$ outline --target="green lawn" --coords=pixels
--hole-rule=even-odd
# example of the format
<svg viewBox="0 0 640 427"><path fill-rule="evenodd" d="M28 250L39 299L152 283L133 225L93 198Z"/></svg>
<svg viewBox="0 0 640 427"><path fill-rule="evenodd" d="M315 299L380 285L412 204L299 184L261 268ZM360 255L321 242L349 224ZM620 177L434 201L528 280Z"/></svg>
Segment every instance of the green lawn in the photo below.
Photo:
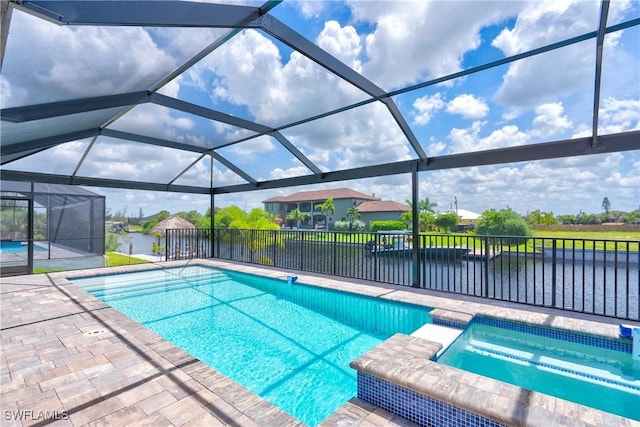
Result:
<svg viewBox="0 0 640 427"><path fill-rule="evenodd" d="M502 246L502 250L517 250L525 252L535 252L541 247L552 247L554 238L559 239L556 243L557 248L595 249L602 249L613 250L616 246L618 250L627 250L636 251L640 250L640 232L631 232L609 231L605 232L559 231L535 231L533 237L526 244L506 246ZM433 246L463 246L480 248L485 246L485 238L476 238L474 234L456 233L427 233ZM375 238L375 233L336 233L335 238L337 243L363 244ZM305 232L304 236L305 240L333 241L334 235L330 233L318 232Z"/></svg>
<svg viewBox="0 0 640 427"><path fill-rule="evenodd" d="M139 264L150 263L150 261L143 259L132 257L122 254L114 252L107 252L106 254L109 260L109 267L126 265Z"/></svg>
<svg viewBox="0 0 640 427"><path fill-rule="evenodd" d="M568 239L591 239L614 240L629 240L640 241L640 232L618 231L593 232L589 231L547 231L535 230L535 237L563 238Z"/></svg>
<svg viewBox="0 0 640 427"><path fill-rule="evenodd" d="M139 264L150 263L150 261L133 257L132 257L114 252L107 252L106 254L109 259L109 267L117 266ZM56 269L52 269L36 268L33 273L36 274L58 272L64 270Z"/></svg>

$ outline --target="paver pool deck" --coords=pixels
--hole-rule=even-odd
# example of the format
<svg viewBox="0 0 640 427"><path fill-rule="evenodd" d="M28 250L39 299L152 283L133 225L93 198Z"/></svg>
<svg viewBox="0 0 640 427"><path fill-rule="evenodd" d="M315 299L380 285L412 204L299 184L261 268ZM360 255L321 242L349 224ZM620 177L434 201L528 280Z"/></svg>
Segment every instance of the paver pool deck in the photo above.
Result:
<svg viewBox="0 0 640 427"><path fill-rule="evenodd" d="M298 426L300 422L74 285L68 280L77 277L197 264L280 278L293 272L214 260L193 260L1 278L0 283L1 322L0 381L2 411L0 425L108 426ZM481 314L616 338L619 320L461 297L419 289L295 272L299 282L474 315ZM547 396L523 402L514 424L535 425L640 426L638 422ZM354 397L323 422L323 426L414 426L410 422ZM393 374L404 375L403 382L410 383L417 372L397 361L398 350L409 358L418 338L385 342L358 362L385 371L386 356L397 357ZM513 391L508 387L495 386L495 382L474 381L476 389L467 387L462 404L471 407L493 401L493 413L505 400L503 394ZM460 371L459 377L447 379L452 384L467 384L467 373Z"/></svg>

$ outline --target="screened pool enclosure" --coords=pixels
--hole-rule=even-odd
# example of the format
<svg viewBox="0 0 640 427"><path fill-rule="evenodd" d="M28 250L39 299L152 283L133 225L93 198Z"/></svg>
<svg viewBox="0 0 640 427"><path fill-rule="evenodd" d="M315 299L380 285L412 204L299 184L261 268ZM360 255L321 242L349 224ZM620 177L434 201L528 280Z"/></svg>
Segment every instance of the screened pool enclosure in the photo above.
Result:
<svg viewBox="0 0 640 427"><path fill-rule="evenodd" d="M457 185L477 187L478 198L493 186L516 184L508 170L487 180L482 168L501 164L514 170L532 166L531 192L565 191L558 203L571 199L575 187L564 182L579 176L581 186L602 179L582 171L590 159L592 171L609 170L615 179L616 164L625 163L623 182L633 182L640 142L638 70L640 13L637 2L584 1L568 2L401 2L233 2L229 4L183 1L2 1L0 175L3 180L196 195L202 195L213 209L218 195L390 178L389 190L402 177L407 183L407 193L395 196L413 200L414 241L418 241L418 200L438 190L453 196L455 190L431 186L431 178L447 170L451 181L470 171ZM550 173L535 173L537 165L549 165L560 172L550 187L537 181ZM638 192L626 183L625 194L638 198ZM419 269L412 278L420 284ZM503 203L510 204L506 190Z"/></svg>
<svg viewBox="0 0 640 427"><path fill-rule="evenodd" d="M105 242L105 198L81 187L64 185L21 182L0 181L0 266L3 275L31 272L35 269L46 269L51 270L102 266Z"/></svg>

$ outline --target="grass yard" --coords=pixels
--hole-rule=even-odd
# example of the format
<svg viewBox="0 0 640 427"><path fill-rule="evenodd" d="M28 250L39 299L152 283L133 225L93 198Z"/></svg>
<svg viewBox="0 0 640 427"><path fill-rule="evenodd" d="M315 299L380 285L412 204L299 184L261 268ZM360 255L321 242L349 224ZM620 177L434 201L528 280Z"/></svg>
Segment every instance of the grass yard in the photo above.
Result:
<svg viewBox="0 0 640 427"><path fill-rule="evenodd" d="M543 231L539 230L535 232L535 237L561 238L570 239L590 239L613 240L627 240L640 241L640 231L636 232L622 231L606 231L602 232L582 231Z"/></svg>
<svg viewBox="0 0 640 427"><path fill-rule="evenodd" d="M109 267L117 266L139 264L150 263L150 261L133 257L132 257L114 252L107 252L106 254L109 259ZM34 268L33 274L49 273L62 271L64 270L56 269Z"/></svg>
<svg viewBox="0 0 640 427"><path fill-rule="evenodd" d="M595 232L591 231L535 231L533 237L525 244L507 246L508 240L504 240L503 250L518 250L526 252L534 252L541 247L551 247L554 239L561 239L556 241L556 246L560 248L593 249L622 250L640 251L640 232L616 231ZM460 233L421 233L421 235L430 240L430 246L463 246L480 248L485 246L485 239L472 234ZM306 240L333 241L334 237L337 243L363 244L376 238L376 233L346 233L304 232L304 237L298 236ZM378 236L379 241L382 236Z"/></svg>
<svg viewBox="0 0 640 427"><path fill-rule="evenodd" d="M150 263L150 261L114 252L107 252L106 255L109 260L109 267L126 265L141 264Z"/></svg>
<svg viewBox="0 0 640 427"><path fill-rule="evenodd" d="M526 243L509 245L508 239L502 241L502 250L518 250L524 252L537 252L542 247L552 247L555 239L557 248L570 248L590 250L605 250L640 251L640 232L622 232L618 231L600 232L573 232L551 231L536 231L533 237L529 239ZM484 238L469 234L460 233L440 234L428 233L426 238L430 240L430 246L463 246L481 248L485 246L486 242ZM365 243L375 236L369 233L354 233L342 235L338 234L336 238L337 242ZM310 235L308 239L314 239Z"/></svg>

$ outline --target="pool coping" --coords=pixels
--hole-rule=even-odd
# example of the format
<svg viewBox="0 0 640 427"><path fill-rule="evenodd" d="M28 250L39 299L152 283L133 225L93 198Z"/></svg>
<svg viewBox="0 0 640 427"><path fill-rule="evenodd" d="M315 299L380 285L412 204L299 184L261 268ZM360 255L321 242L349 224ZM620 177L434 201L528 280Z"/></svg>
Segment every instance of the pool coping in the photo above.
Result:
<svg viewBox="0 0 640 427"><path fill-rule="evenodd" d="M198 259L106 268L80 270L0 279L2 297L2 400L8 410L33 409L35 402L50 402L51 410L65 408L68 425L88 424L98 425L126 418L126 425L166 422L170 425L195 425L207 421L214 425L303 425L259 397L238 385L71 283L69 279L188 265L204 265L286 280L287 275L296 275L299 283L462 313L462 318L476 314L618 339L618 320L586 315L572 315L558 310L530 308L515 304L484 301L419 289L332 277L212 259ZM409 422L354 398L324 421L322 425L373 423L384 419L384 425L414 425ZM605 426L614 420L622 425L640 425L634 421L575 404L569 405L568 412L557 409L568 402L553 398L554 412L583 425ZM110 381L104 377L123 370L131 374L131 378ZM93 391L83 404L79 384L85 384ZM102 334L86 335L96 329L104 329ZM19 300L29 301L34 307L24 306ZM503 383L497 381L492 387L504 388ZM40 330L51 325L46 335ZM5 296L12 296L7 306ZM465 399L461 394L454 399Z"/></svg>

